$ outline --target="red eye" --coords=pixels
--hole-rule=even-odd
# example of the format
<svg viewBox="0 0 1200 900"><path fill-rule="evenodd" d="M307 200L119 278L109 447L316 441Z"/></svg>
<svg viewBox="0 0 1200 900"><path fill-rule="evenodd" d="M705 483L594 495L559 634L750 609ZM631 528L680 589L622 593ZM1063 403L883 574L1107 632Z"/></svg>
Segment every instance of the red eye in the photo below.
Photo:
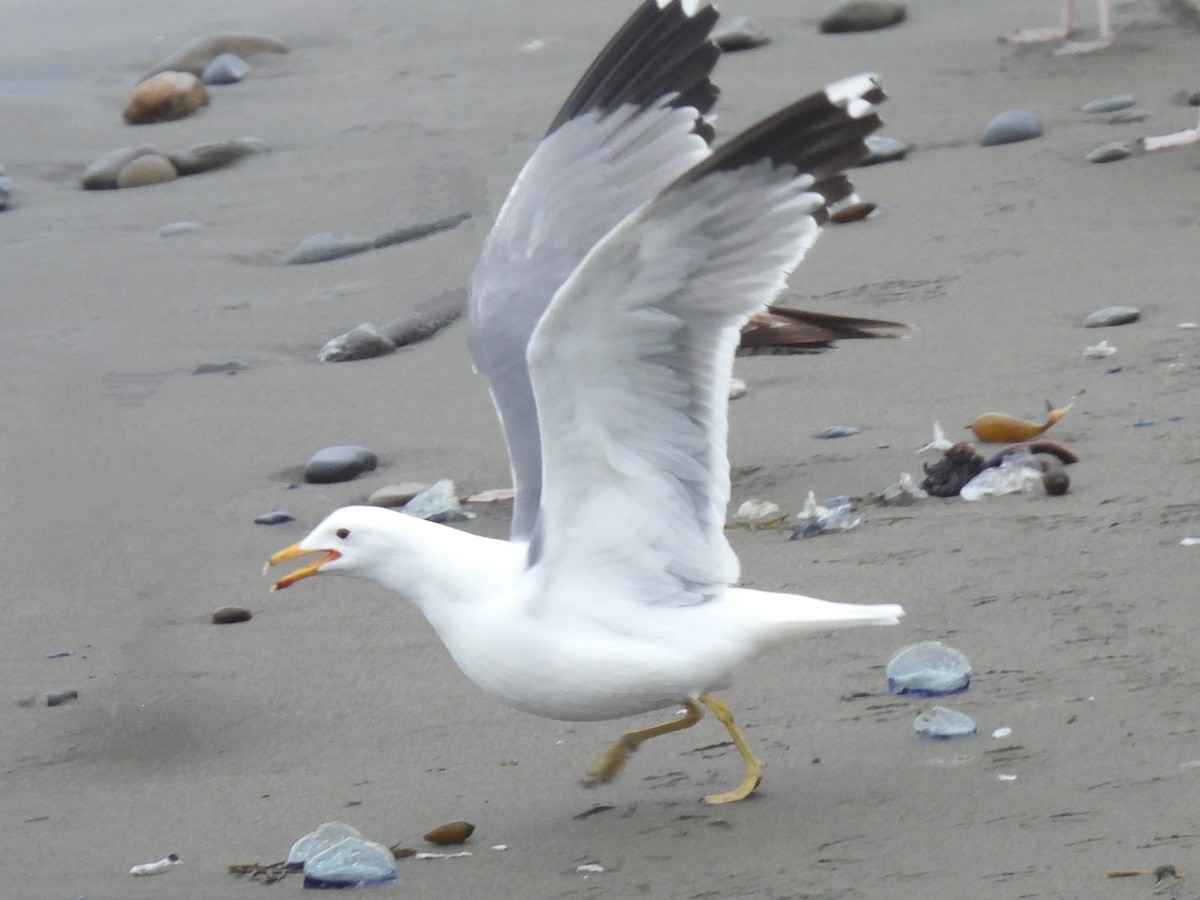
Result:
<svg viewBox="0 0 1200 900"><path fill-rule="evenodd" d="M336 531L336 535L339 539L343 539L349 538L350 532L347 528L341 528Z"/></svg>

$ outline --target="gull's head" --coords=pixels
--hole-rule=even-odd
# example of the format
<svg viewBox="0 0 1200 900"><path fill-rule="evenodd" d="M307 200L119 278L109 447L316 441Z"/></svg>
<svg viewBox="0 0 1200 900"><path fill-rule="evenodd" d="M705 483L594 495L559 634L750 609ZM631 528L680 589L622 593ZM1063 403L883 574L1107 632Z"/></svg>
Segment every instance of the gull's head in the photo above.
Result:
<svg viewBox="0 0 1200 900"><path fill-rule="evenodd" d="M272 555L264 567L264 575L271 566L313 555L317 558L275 582L271 591L287 588L299 580L319 574L338 574L378 580L381 569L402 550L404 536L409 526L419 521L401 513L377 507L354 506L337 509L311 531L303 540Z"/></svg>

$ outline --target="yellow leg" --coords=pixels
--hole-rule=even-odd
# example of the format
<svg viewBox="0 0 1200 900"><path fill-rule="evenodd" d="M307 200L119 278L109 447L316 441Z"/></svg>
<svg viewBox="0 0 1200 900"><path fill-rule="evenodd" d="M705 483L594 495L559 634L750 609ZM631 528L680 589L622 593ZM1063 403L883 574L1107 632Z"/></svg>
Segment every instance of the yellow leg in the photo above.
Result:
<svg viewBox="0 0 1200 900"><path fill-rule="evenodd" d="M646 740L665 734L685 729L694 725L702 718L702 710L690 701L685 703L686 713L677 719L660 725L624 734L618 742L614 744L596 766L588 773L587 782L592 784L611 781L621 770L631 754Z"/></svg>
<svg viewBox="0 0 1200 900"><path fill-rule="evenodd" d="M752 794L761 781L765 766L753 754L736 724L729 708L725 703L707 694L701 694L698 699L710 709L721 723L725 726L741 756L747 772L746 777L738 787L728 792L706 796L705 801L711 804L722 804L741 800Z"/></svg>

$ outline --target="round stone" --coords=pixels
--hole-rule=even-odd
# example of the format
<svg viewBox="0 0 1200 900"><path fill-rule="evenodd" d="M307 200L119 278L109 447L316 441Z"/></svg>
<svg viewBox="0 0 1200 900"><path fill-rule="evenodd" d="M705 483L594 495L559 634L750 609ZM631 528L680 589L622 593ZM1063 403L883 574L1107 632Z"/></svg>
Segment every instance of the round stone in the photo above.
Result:
<svg viewBox="0 0 1200 900"><path fill-rule="evenodd" d="M155 154L138 157L127 163L117 175L116 184L118 188L126 188L146 186L174 180L180 176L167 157Z"/></svg>
<svg viewBox="0 0 1200 900"><path fill-rule="evenodd" d="M234 624L249 621L252 617L251 612L245 608L233 606L222 606L212 613L212 623L217 625Z"/></svg>

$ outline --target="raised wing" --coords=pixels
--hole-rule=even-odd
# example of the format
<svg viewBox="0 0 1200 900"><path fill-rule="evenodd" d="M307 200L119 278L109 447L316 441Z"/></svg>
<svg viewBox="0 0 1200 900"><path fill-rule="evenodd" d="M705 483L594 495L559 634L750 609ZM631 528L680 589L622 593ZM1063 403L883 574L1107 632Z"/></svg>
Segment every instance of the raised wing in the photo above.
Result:
<svg viewBox="0 0 1200 900"><path fill-rule="evenodd" d="M579 82L515 182L486 241L472 279L469 343L476 368L488 378L508 447L516 492L512 529L513 539L529 539L540 503L541 470L540 435L525 355L531 333L557 290L596 242L628 215L709 154L710 131L701 116L712 108L717 92L709 77L720 51L707 37L718 16L710 6L688 13L679 0L660 5L656 0L646 0L603 50Z"/></svg>
<svg viewBox="0 0 1200 900"><path fill-rule="evenodd" d="M697 165L603 239L564 283L534 333L529 352L532 381L541 421L545 483L533 554L539 593L565 603L624 596L645 603L697 603L738 579L738 563L723 533L729 483L726 449L728 387L741 324L775 298L819 232L827 206L852 190L841 170L867 152L862 139L880 125L869 104L884 98L872 76L859 76L804 99L753 128ZM595 585L566 598L554 589L559 580Z"/></svg>

